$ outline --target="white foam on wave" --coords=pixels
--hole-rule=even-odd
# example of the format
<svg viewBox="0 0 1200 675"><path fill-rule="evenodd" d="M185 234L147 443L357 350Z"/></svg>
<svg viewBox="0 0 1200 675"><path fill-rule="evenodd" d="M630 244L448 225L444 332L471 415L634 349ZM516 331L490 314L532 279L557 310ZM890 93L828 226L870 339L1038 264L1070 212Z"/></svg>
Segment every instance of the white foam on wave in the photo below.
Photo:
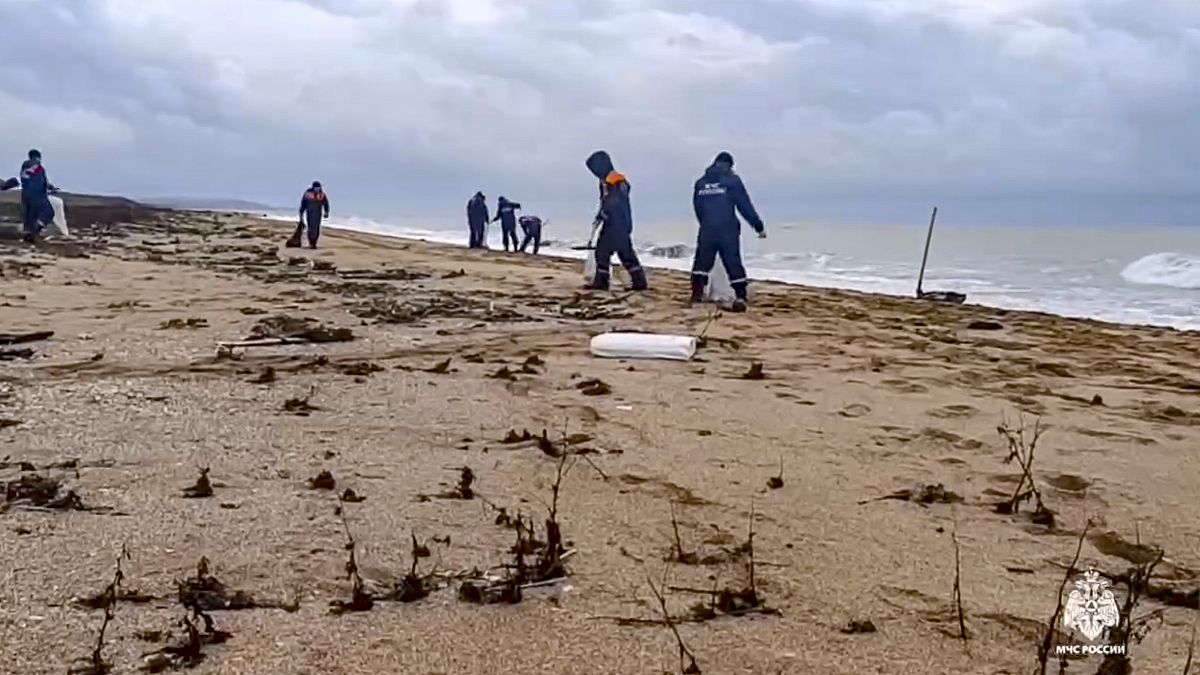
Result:
<svg viewBox="0 0 1200 675"><path fill-rule="evenodd" d="M1165 252L1148 255L1130 264L1120 274L1128 282L1137 284L1167 286L1184 289L1200 289L1200 258L1177 253Z"/></svg>

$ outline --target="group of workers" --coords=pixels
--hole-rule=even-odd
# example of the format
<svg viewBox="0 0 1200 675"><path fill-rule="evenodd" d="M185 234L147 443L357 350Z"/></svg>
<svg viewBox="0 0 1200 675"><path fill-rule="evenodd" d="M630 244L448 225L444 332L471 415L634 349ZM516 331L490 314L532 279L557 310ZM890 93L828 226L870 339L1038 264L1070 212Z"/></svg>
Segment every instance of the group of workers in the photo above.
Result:
<svg viewBox="0 0 1200 675"><path fill-rule="evenodd" d="M735 294L731 310L742 313L747 307L747 276L741 254L739 213L762 239L766 237L765 226L755 209L741 179L733 170L734 160L728 152L720 152L693 186L693 208L699 229L691 276L691 303L701 302L718 255L721 260ZM599 208L593 226L599 228L594 247L595 273L586 288L593 290L609 290L611 275L611 258L615 253L629 275L632 291L648 290L648 280L632 241L633 221L628 178L616 170L609 153L597 150L587 158L585 165L599 181ZM489 222L500 221L505 252L524 252L532 242L535 255L541 246L542 220L535 216L516 217L521 204L500 196L495 217L490 220L485 195L478 191L467 203L470 248L487 248L486 227ZM19 179L11 178L0 184L0 191L20 186L24 236L27 241L35 241L44 227L54 219L54 210L48 195L59 190L49 181L39 150L30 150L21 167ZM302 196L296 229L285 245L298 248L305 233L310 248L317 248L323 218L329 218L330 204L320 182L315 180ZM518 222L525 233L519 244L516 231Z"/></svg>
<svg viewBox="0 0 1200 675"><path fill-rule="evenodd" d="M693 186L693 210L700 226L691 275L691 303L701 302L718 255L727 273L736 298L729 309L736 312L746 312L748 279L741 255L739 213L762 239L766 237L765 226L755 209L741 179L733 170L734 160L728 152L720 152ZM585 288L592 290L609 290L611 277L611 258L615 254L629 275L632 291L648 290L648 280L632 242L633 222L629 180L615 169L610 155L604 151L595 151L584 164L599 181L599 208L593 226L599 230L594 244L595 274ZM486 248L486 224L490 221L484 195L478 191L466 205L470 231L470 248ZM522 207L500 196L496 220L501 220L505 250L509 250L510 234L514 252L517 250L515 211ZM534 227L535 254L540 243L541 220L532 218ZM519 250L523 252L532 237L523 217L520 222L526 230L526 237Z"/></svg>
<svg viewBox="0 0 1200 675"><path fill-rule="evenodd" d="M48 179L40 151L34 149L29 151L27 159L21 164L19 178L10 178L0 183L0 191L10 190L19 186L21 190L21 209L24 241L35 242L45 227L54 220L55 212L48 195L60 191Z"/></svg>
<svg viewBox="0 0 1200 675"><path fill-rule="evenodd" d="M517 217L516 212L522 209L521 204L499 196L495 218L490 218L485 195L478 191L467 203L467 215L469 230L469 249L487 249L487 225L491 222L500 221L503 245L505 252L517 252L525 253L531 243L535 256L541 247L543 222L540 217L529 215ZM518 244L517 229L519 223L523 236Z"/></svg>
<svg viewBox="0 0 1200 675"><path fill-rule="evenodd" d="M720 152L693 186L693 211L700 227L691 273L691 303L701 303L718 255L728 275L735 297L730 309L735 312L746 312L748 280L741 253L739 213L762 238L766 237L765 225L755 209L741 179L733 170L734 160L728 152ZM629 275L632 290L640 291L648 289L647 279L632 243L632 216L629 179L615 169L608 153L598 150L587 159L586 166L600 182L600 206L595 222L600 229L594 252L596 265L595 276L587 287L593 290L608 290L610 283L612 254L616 254Z"/></svg>
<svg viewBox="0 0 1200 675"><path fill-rule="evenodd" d="M717 257L721 257L736 297L730 308L734 312L746 312L748 281L741 254L739 213L762 238L766 237L765 225L755 209L741 179L733 170L734 160L728 152L720 152L693 186L693 210L700 226L691 275L691 303L701 302ZM633 223L630 196L631 187L627 178L616 170L607 152L597 151L586 160L585 165L599 181L600 207L594 224L600 228L595 247L596 273L587 288L594 290L609 290L611 274L611 258L614 252L629 275L632 291L642 291L648 289L648 282L632 242Z"/></svg>

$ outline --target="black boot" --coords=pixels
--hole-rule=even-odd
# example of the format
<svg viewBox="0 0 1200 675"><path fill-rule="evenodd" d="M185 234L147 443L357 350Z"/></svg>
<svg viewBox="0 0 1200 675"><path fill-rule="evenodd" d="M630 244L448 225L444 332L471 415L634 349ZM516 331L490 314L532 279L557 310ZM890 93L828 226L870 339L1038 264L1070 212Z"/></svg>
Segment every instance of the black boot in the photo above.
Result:
<svg viewBox="0 0 1200 675"><path fill-rule="evenodd" d="M648 291L648 283L646 275L643 269L639 268L630 272L631 287L633 291Z"/></svg>
<svg viewBox="0 0 1200 675"><path fill-rule="evenodd" d="M602 291L606 291L610 290L610 281L608 275L597 273L594 277L592 281L584 286L584 290Z"/></svg>
<svg viewBox="0 0 1200 675"><path fill-rule="evenodd" d="M703 302L703 294L706 284L704 280L697 279L693 278L691 281L691 294L689 303L695 305Z"/></svg>

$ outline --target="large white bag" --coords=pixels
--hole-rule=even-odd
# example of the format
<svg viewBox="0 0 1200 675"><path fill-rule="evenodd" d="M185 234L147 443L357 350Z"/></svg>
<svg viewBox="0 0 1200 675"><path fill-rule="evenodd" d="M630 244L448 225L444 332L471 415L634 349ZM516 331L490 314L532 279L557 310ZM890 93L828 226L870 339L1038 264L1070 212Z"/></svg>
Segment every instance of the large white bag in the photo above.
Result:
<svg viewBox="0 0 1200 675"><path fill-rule="evenodd" d="M54 217L52 223L47 223L43 233L47 236L53 236L68 237L69 235L65 211L65 206L63 200L59 197L50 194L48 199L54 211Z"/></svg>
<svg viewBox="0 0 1200 675"><path fill-rule="evenodd" d="M709 302L718 303L731 303L737 298L732 287L726 270L719 255L710 274L705 290L704 299Z"/></svg>
<svg viewBox="0 0 1200 675"><path fill-rule="evenodd" d="M606 333L591 338L590 351L595 356L603 358L658 359L688 361L696 354L697 338L689 336L631 333Z"/></svg>

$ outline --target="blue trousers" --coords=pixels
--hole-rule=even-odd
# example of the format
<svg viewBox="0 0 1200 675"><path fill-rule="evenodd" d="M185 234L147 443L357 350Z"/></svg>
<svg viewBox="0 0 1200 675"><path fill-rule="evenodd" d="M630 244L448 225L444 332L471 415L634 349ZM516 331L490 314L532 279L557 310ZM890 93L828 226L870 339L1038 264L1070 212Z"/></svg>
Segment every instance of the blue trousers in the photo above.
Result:
<svg viewBox="0 0 1200 675"><path fill-rule="evenodd" d="M54 215L54 210L49 200L46 196L23 195L21 203L23 214L23 231L29 235L36 235L40 233L44 224L53 221Z"/></svg>
<svg viewBox="0 0 1200 675"><path fill-rule="evenodd" d="M310 244L315 246L320 236L322 219L322 213L306 212L307 237Z"/></svg>
<svg viewBox="0 0 1200 675"><path fill-rule="evenodd" d="M483 248L485 244L485 233L486 223L483 221L469 221L469 248Z"/></svg>
<svg viewBox="0 0 1200 675"><path fill-rule="evenodd" d="M519 247L518 237L516 231L516 223L507 223L501 220L501 226L504 250L509 252L509 243L511 239L512 252L516 252Z"/></svg>
<svg viewBox="0 0 1200 675"><path fill-rule="evenodd" d="M520 247L520 251L524 253L531 242L533 245L533 252L535 255L539 252L541 241L541 224L536 224L522 227L524 234Z"/></svg>
<svg viewBox="0 0 1200 675"><path fill-rule="evenodd" d="M701 229L698 239L691 275L693 296L699 296L707 285L709 276L719 255L727 273L732 287L737 298L745 300L747 296L747 275L742 259L740 247L740 233L707 232Z"/></svg>
<svg viewBox="0 0 1200 675"><path fill-rule="evenodd" d="M593 287L607 289L610 283L610 274L611 256L615 253L623 266L630 275L632 289L637 290L645 290L648 286L646 276L633 245L631 233L616 231L612 231L602 228L595 248L596 274L593 283Z"/></svg>

